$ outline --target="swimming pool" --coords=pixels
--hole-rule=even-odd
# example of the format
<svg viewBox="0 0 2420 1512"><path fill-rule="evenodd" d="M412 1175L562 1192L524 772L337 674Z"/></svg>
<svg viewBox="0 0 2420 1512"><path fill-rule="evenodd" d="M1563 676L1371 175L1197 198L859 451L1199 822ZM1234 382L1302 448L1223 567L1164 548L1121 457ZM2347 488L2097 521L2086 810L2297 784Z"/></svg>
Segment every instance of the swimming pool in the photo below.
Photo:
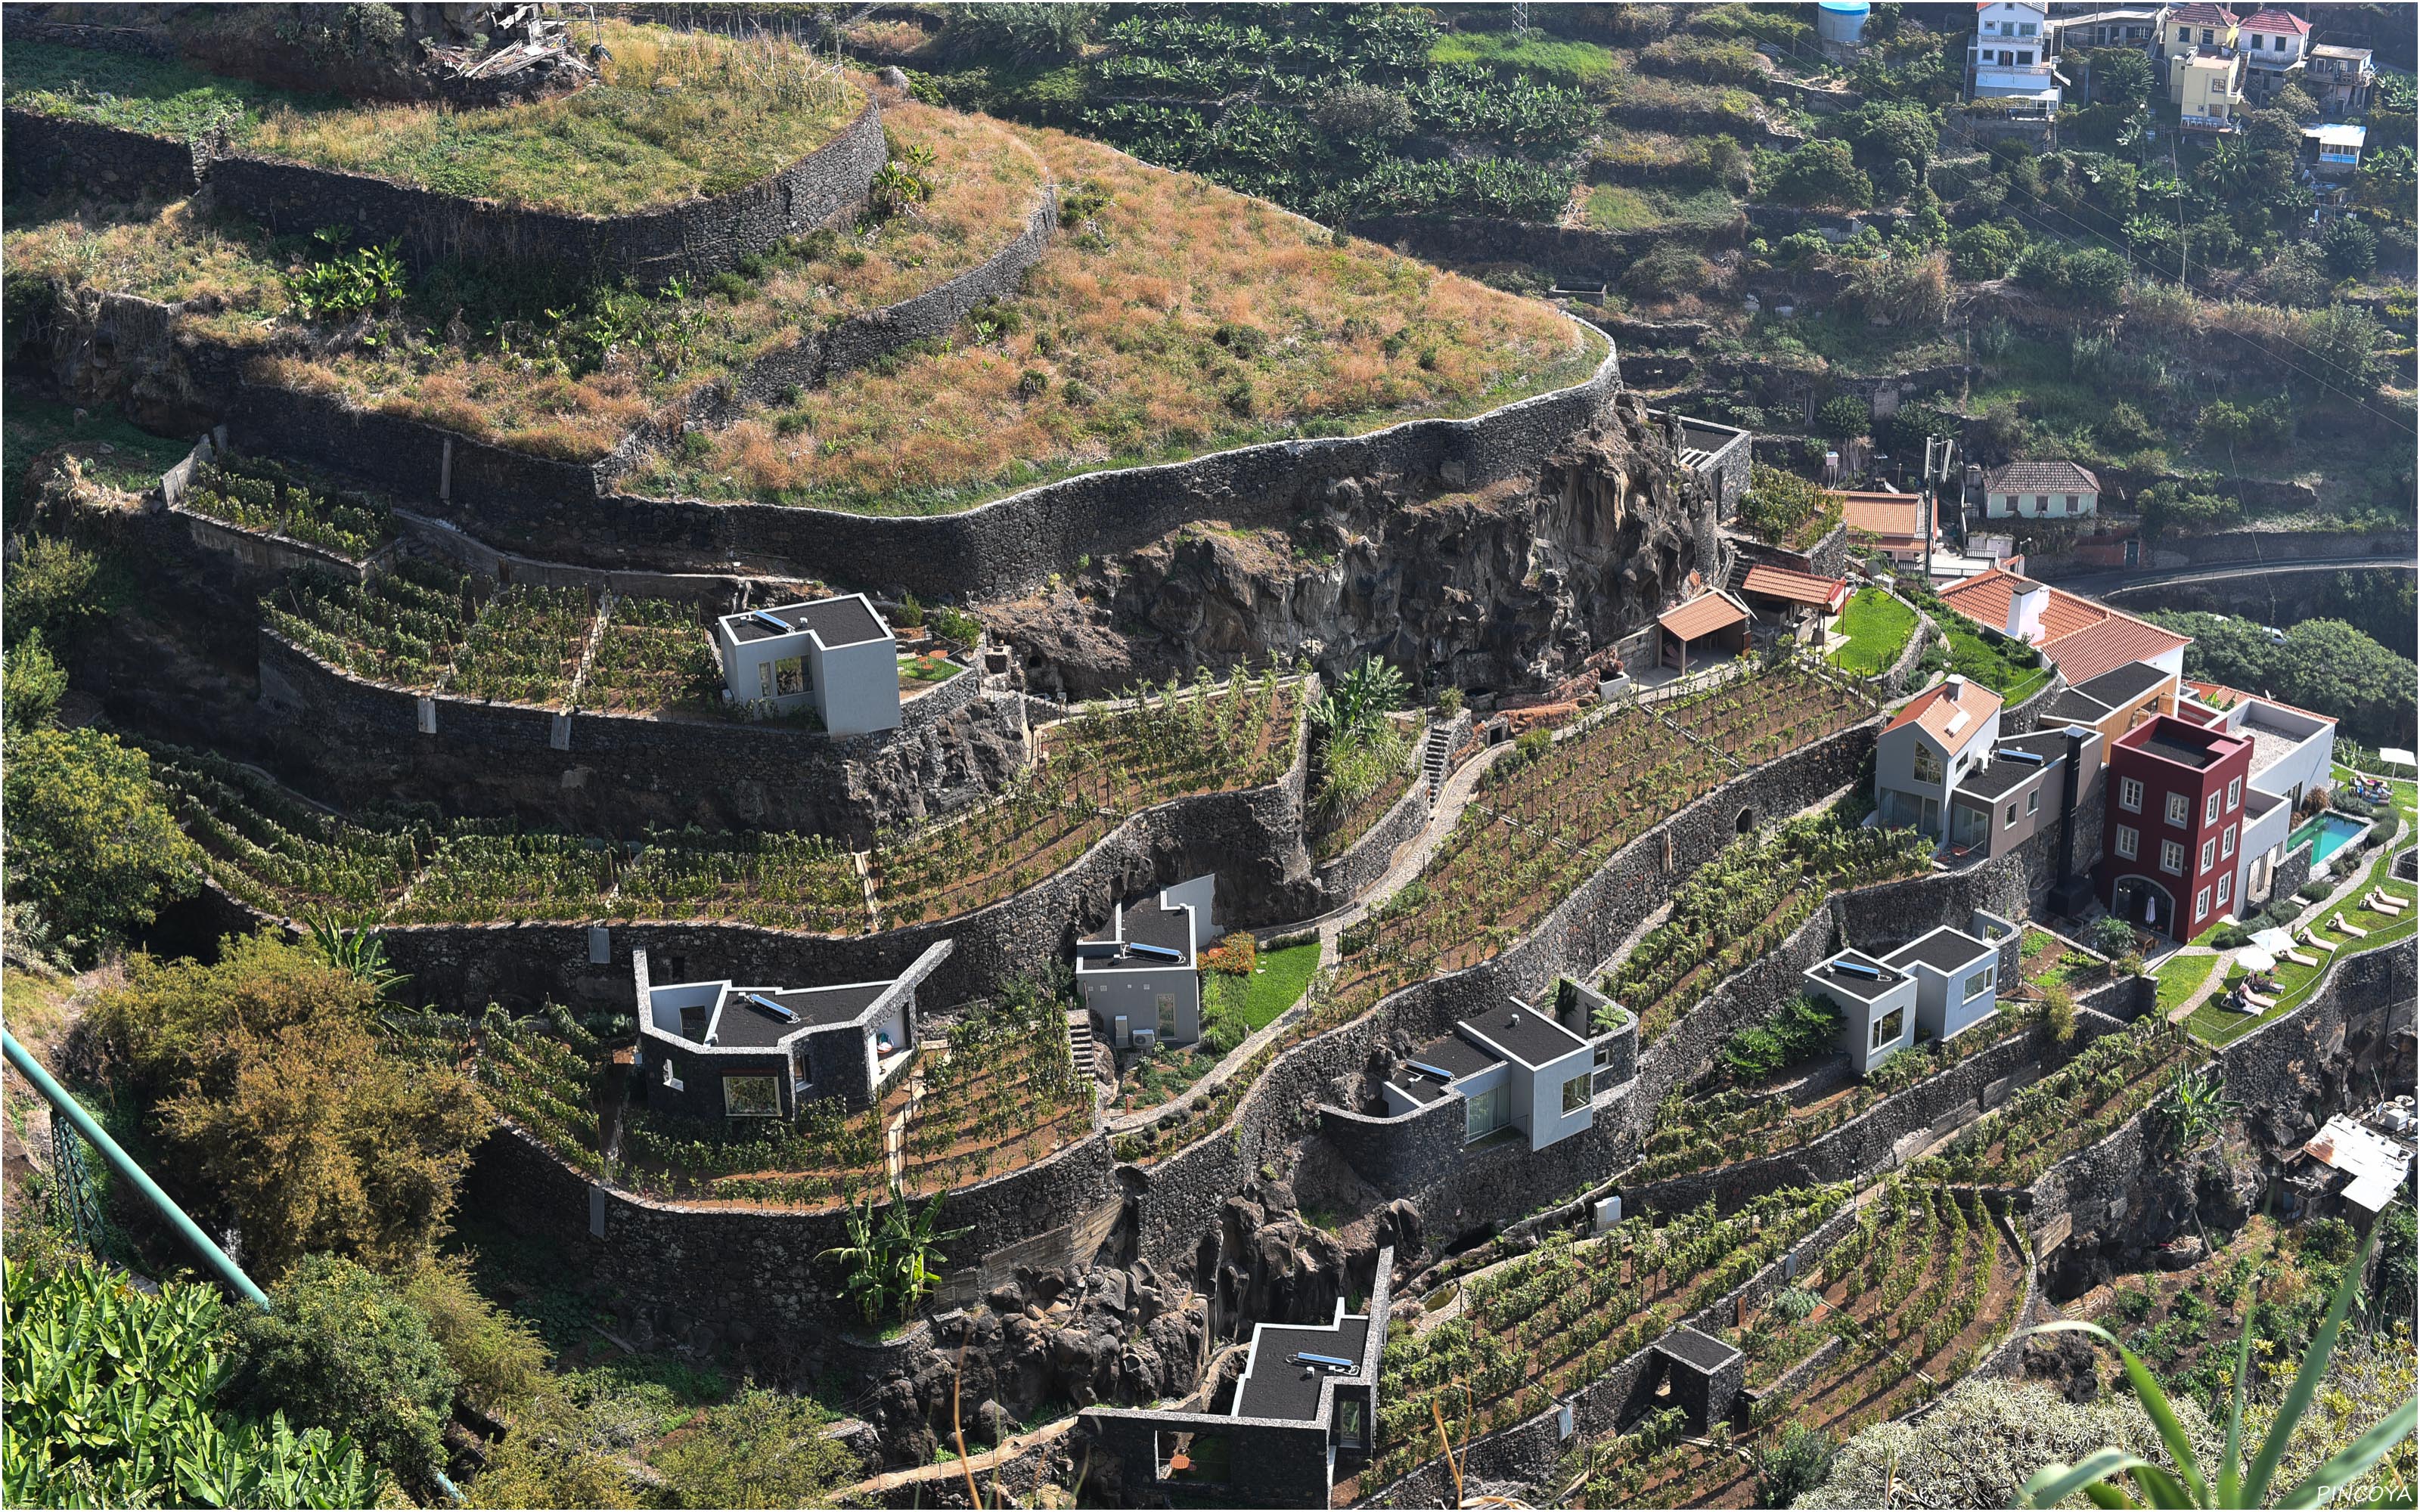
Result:
<svg viewBox="0 0 2420 1512"><path fill-rule="evenodd" d="M2368 826L2361 821L2331 812L2315 817L2292 833L2288 849L2308 841L2312 845L2312 866L2316 869L2350 841L2364 833Z"/></svg>

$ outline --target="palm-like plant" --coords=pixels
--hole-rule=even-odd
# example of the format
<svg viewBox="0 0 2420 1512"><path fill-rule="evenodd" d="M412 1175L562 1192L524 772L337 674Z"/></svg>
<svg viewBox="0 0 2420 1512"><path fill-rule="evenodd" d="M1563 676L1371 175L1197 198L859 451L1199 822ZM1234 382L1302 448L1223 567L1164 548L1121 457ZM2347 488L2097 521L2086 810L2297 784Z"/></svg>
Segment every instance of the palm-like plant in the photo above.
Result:
<svg viewBox="0 0 2420 1512"><path fill-rule="evenodd" d="M2226 1124L2240 1109L2240 1104L2224 1094L2221 1068L2214 1063L2205 1067L2180 1067L2166 1094L2153 1106L2153 1121L2164 1143L2171 1152L2181 1156L2202 1148L2215 1138Z"/></svg>
<svg viewBox="0 0 2420 1512"><path fill-rule="evenodd" d="M2020 1504L2027 1507L2053 1507L2079 1490L2103 1508L2250 1508L2270 1504L2269 1491L2279 1463L2319 1386L2380 1231L2377 1227L2350 1263L2261 1444L2247 1463L2243 1458L2242 1430L2253 1331L2249 1305L2240 1343L2222 1458L2213 1477L2200 1464L2158 1380L2140 1359L2099 1325L2070 1319L2040 1326L2034 1333L2083 1332L2117 1348L2132 1389L2175 1461L2174 1472L2119 1448L2102 1449L2072 1467L2060 1461L2042 1468L2024 1486ZM2281 1508L2311 1508L2327 1502L2414 1431L2420 1398L2407 1398L2400 1407L2312 1472L2273 1503ZM2143 1499L2138 1502L2118 1481L2129 1476Z"/></svg>
<svg viewBox="0 0 2420 1512"><path fill-rule="evenodd" d="M843 1272L843 1292L856 1299L868 1324L893 1311L903 1322L940 1279L937 1266L942 1246L972 1231L970 1227L941 1231L938 1227L942 1199L939 1195L911 1217L906 1194L894 1181L887 1194L887 1207L877 1221L873 1194L850 1205L845 1219L849 1242L822 1251L818 1258L838 1260Z"/></svg>
<svg viewBox="0 0 2420 1512"><path fill-rule="evenodd" d="M390 996L411 978L391 966L385 955L382 938L365 931L347 931L331 911L306 916L305 922L314 947L329 965L349 972L372 987L380 996Z"/></svg>

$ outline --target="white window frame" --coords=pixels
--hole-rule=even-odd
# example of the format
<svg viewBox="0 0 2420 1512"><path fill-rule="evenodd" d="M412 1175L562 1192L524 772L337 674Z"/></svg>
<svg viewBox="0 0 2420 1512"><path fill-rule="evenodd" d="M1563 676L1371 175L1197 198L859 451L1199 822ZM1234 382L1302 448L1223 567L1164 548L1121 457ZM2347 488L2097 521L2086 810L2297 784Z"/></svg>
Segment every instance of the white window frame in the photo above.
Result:
<svg viewBox="0 0 2420 1512"><path fill-rule="evenodd" d="M1993 986L1996 968L1996 964L1985 967L1966 979L1962 987L1962 1001L1970 1000L1975 996Z"/></svg>
<svg viewBox="0 0 2420 1512"><path fill-rule="evenodd" d="M2219 817L2221 797L2219 794L2211 793L2206 796L2203 822L2205 825L2216 823Z"/></svg>
<svg viewBox="0 0 2420 1512"><path fill-rule="evenodd" d="M1894 1008L1873 1019L1869 1031L1869 1055L1879 1051L1885 1043L1896 1041L1905 1031L1904 1008Z"/></svg>
<svg viewBox="0 0 2420 1512"><path fill-rule="evenodd" d="M2230 825L2222 833L2220 854L2222 858L2230 858L2235 855L2237 846L2237 826Z"/></svg>
<svg viewBox="0 0 2420 1512"><path fill-rule="evenodd" d="M2172 825L2186 826L2190 822L2190 804L2185 795L2180 793L2171 792L2167 795L2165 810L2165 821Z"/></svg>
<svg viewBox="0 0 2420 1512"><path fill-rule="evenodd" d="M2196 870L2196 875L2209 871L2214 866L2216 840L2205 840L2201 845L2199 855L2199 864Z"/></svg>
<svg viewBox="0 0 2420 1512"><path fill-rule="evenodd" d="M2211 889L2206 887L2197 890L2195 901L2194 918L2196 922L2210 913L2210 903Z"/></svg>
<svg viewBox="0 0 2420 1512"><path fill-rule="evenodd" d="M2039 804L2040 789L2036 788L2028 791L2026 801L2026 812L2029 816L2039 811Z"/></svg>
<svg viewBox="0 0 2420 1512"><path fill-rule="evenodd" d="M1563 1082L1561 1094L1562 1113L1566 1116L1587 1110L1591 1101L1592 1073L1583 1073L1567 1079Z"/></svg>
<svg viewBox="0 0 2420 1512"><path fill-rule="evenodd" d="M2018 816L2018 807L2013 799L2006 807L2004 822L2004 828L2013 827L2017 822Z"/></svg>
<svg viewBox="0 0 2420 1512"><path fill-rule="evenodd" d="M2129 860L2136 859L2138 852L2138 831L2131 826L2119 825L2117 831L2115 852L2119 857Z"/></svg>
<svg viewBox="0 0 2420 1512"><path fill-rule="evenodd" d="M2242 789L2242 779L2230 779L2226 792L2226 809L2230 813L2240 808Z"/></svg>
<svg viewBox="0 0 2420 1512"><path fill-rule="evenodd" d="M2141 810L2145 791L2143 783L2138 779L2129 777L2120 779L2118 789L2119 807L2128 811L2140 813Z"/></svg>
<svg viewBox="0 0 2420 1512"><path fill-rule="evenodd" d="M2222 908L2227 906L2231 898L2231 874L2222 872L2217 881L2215 899L2216 904Z"/></svg>
<svg viewBox="0 0 2420 1512"><path fill-rule="evenodd" d="M2186 860L2186 854L2182 844L2173 841L2162 841L2159 870L2173 875L2182 876Z"/></svg>

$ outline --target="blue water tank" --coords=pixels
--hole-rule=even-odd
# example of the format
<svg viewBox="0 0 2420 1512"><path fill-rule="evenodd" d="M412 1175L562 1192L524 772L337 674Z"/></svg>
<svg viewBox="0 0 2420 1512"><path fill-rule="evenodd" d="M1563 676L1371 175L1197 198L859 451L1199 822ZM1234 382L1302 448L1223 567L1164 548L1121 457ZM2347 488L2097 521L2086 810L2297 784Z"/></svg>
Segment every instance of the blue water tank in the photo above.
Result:
<svg viewBox="0 0 2420 1512"><path fill-rule="evenodd" d="M1860 42L1862 30L1871 8L1864 0L1818 0L1817 35L1822 41L1853 44Z"/></svg>

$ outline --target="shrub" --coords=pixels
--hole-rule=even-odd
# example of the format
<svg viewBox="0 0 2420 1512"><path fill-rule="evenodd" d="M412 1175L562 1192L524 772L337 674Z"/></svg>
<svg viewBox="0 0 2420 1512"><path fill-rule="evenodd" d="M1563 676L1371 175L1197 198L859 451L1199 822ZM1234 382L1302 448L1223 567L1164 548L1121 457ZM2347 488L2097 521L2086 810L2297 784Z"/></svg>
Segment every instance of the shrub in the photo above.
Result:
<svg viewBox="0 0 2420 1512"><path fill-rule="evenodd" d="M2077 1005L2072 992L2063 983L2053 982L2043 987L2042 1009L2042 1022L2054 1040L2063 1043L2072 1040L2076 1027Z"/></svg>
<svg viewBox="0 0 2420 1512"><path fill-rule="evenodd" d="M1435 707L1440 717L1448 720L1454 718L1460 712L1464 703L1464 692L1458 686L1450 685L1439 690L1435 700Z"/></svg>
<svg viewBox="0 0 2420 1512"><path fill-rule="evenodd" d="M841 1441L825 1436L831 1415L814 1400L758 1388L751 1384L723 1404L707 1409L694 1430L675 1436L653 1453L652 1463L666 1478L678 1504L691 1507L783 1508L830 1504L835 1491L858 1478L856 1457Z"/></svg>
<svg viewBox="0 0 2420 1512"><path fill-rule="evenodd" d="M2093 923L2086 941L2097 953L2113 958L2131 949L2133 944L2133 931L2124 920L2105 916Z"/></svg>
<svg viewBox="0 0 2420 1512"><path fill-rule="evenodd" d="M468 1262L460 1257L429 1259L414 1272L405 1286L404 1297L421 1313L469 1401L489 1412L524 1403L548 1385L549 1349L535 1329L482 1296L472 1282Z"/></svg>
<svg viewBox="0 0 2420 1512"><path fill-rule="evenodd" d="M2329 271L2340 278L2357 278L2369 271L2377 261L2377 238L2366 223L2354 216L2343 215L2331 219L2319 235L2319 247Z"/></svg>
<svg viewBox="0 0 2420 1512"><path fill-rule="evenodd" d="M1837 1037L1840 1022L1840 1011L1826 996L1806 993L1791 1002L1766 1023L1749 1026L1733 1035L1721 1053L1725 1065L1740 1081L1752 1082L1767 1077L1789 1066L1829 1050Z"/></svg>
<svg viewBox="0 0 2420 1512"><path fill-rule="evenodd" d="M11 903L28 908L42 928L75 958L88 961L104 946L152 921L162 906L196 889L199 854L162 802L146 755L99 730L41 727L13 736L0 784L8 821L6 831L6 879Z"/></svg>
<svg viewBox="0 0 2420 1512"><path fill-rule="evenodd" d="M2116 452L2133 452L2149 445L2160 438L2160 433L2137 407L2121 400L2113 404L2106 415L2095 424L2095 433L2103 445Z"/></svg>
<svg viewBox="0 0 2420 1512"><path fill-rule="evenodd" d="M0 1492L10 1505L186 1505L349 1507L375 1504L381 1488L351 1440L318 1427L296 1435L281 1414L260 1423L216 1410L231 1366L226 1303L209 1287L170 1280L153 1291L140 1290L119 1273L79 1259L42 1274L12 1263L5 1274L7 1329L0 1333L0 1372L5 1372L8 1446Z"/></svg>
<svg viewBox="0 0 2420 1512"><path fill-rule="evenodd" d="M2298 889L2296 895L2305 901L2314 903L2322 901L2331 895L2332 887L2326 880L2315 880L2304 884Z"/></svg>
<svg viewBox="0 0 2420 1512"><path fill-rule="evenodd" d="M1773 182L1769 197L1781 202L1812 205L1830 205L1862 208L1872 202L1872 182L1857 166L1849 146L1838 141L1818 140L1806 143L1792 152Z"/></svg>
<svg viewBox="0 0 2420 1512"><path fill-rule="evenodd" d="M347 1259L317 1254L303 1259L272 1289L268 1312L245 1310L235 1325L245 1353L241 1389L253 1403L287 1411L300 1423L342 1427L357 1434L371 1458L422 1485L445 1463L441 1435L459 1381L424 1318L390 1282Z"/></svg>
<svg viewBox="0 0 2420 1512"><path fill-rule="evenodd" d="M1954 270L1961 279L1975 281L1997 280L2007 275L2024 245L2021 232L1987 222L1959 229L1951 234L1947 243Z"/></svg>
<svg viewBox="0 0 2420 1512"><path fill-rule="evenodd" d="M270 933L227 939L215 964L137 956L123 985L100 995L89 1014L95 1032L155 1095L168 1167L196 1191L210 1193L242 1235L248 1267L272 1277L308 1250L353 1255L400 1273L416 1264L444 1229L470 1151L488 1130L489 1113L476 1088L458 1072L388 1052L372 1029L380 1007L377 986Z"/></svg>
<svg viewBox="0 0 2420 1512"><path fill-rule="evenodd" d="M1820 1487L1829 1477L1838 1447L1827 1432L1793 1421L1782 1427L1770 1444L1759 1447L1754 1457L1761 1505L1776 1507L1788 1506L1799 1497Z"/></svg>
<svg viewBox="0 0 2420 1512"><path fill-rule="evenodd" d="M9 644L0 664L0 723L12 733L48 724L54 717L67 687L67 675L47 651L39 630L29 630L23 639Z"/></svg>
<svg viewBox="0 0 2420 1512"><path fill-rule="evenodd" d="M1864 434L1871 420L1870 405L1858 395L1843 393L1827 400L1819 409L1815 418L1815 426L1819 432L1842 440L1852 439Z"/></svg>

